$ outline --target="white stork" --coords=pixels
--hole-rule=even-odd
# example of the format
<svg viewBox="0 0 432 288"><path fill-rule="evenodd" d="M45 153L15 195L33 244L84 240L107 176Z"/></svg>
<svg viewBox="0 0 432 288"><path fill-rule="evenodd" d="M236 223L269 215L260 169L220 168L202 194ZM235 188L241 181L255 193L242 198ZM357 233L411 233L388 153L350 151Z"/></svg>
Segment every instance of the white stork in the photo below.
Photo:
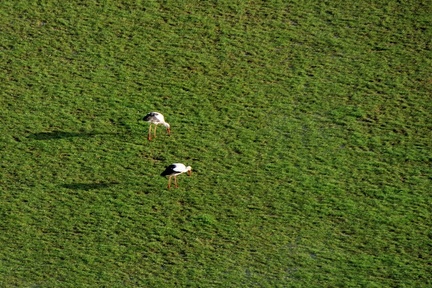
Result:
<svg viewBox="0 0 432 288"><path fill-rule="evenodd" d="M170 125L166 122L165 121L164 117L161 113L157 112L151 112L144 116L143 120L150 123L148 135L148 139L149 141L152 140L151 135L152 124L154 124L154 138L156 138L156 131L157 125L163 125L166 127L168 135L170 135Z"/></svg>
<svg viewBox="0 0 432 288"><path fill-rule="evenodd" d="M171 183L171 178L174 177L175 185L176 188L178 188L178 185L176 176L183 173L187 172L190 177L192 173L192 169L191 166L187 166L187 168L184 164L180 163L176 163L169 165L161 174L161 176L168 176L168 189L170 189Z"/></svg>

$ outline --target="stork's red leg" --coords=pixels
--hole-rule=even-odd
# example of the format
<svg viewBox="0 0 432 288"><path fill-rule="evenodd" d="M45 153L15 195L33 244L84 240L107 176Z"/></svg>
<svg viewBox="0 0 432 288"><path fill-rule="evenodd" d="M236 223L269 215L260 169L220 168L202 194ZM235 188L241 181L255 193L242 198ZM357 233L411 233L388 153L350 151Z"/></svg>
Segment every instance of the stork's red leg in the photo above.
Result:
<svg viewBox="0 0 432 288"><path fill-rule="evenodd" d="M169 176L168 181L168 189L170 189L170 188L171 184L170 186L171 182L171 177L173 176Z"/></svg>
<svg viewBox="0 0 432 288"><path fill-rule="evenodd" d="M174 176L175 182L175 187L178 188L178 185L176 176Z"/></svg>
<svg viewBox="0 0 432 288"><path fill-rule="evenodd" d="M150 123L148 134L148 140L151 141L151 125Z"/></svg>

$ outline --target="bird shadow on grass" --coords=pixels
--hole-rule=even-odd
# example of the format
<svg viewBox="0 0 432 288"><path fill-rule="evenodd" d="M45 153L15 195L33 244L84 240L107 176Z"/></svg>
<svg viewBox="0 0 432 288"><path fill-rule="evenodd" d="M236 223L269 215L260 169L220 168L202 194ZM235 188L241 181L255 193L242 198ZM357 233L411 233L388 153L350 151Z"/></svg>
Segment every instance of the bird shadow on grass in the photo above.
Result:
<svg viewBox="0 0 432 288"><path fill-rule="evenodd" d="M74 190L86 190L84 191L99 189L103 189L108 188L112 186L120 184L119 182L103 182L99 183L75 183L65 184L61 185L61 187Z"/></svg>
<svg viewBox="0 0 432 288"><path fill-rule="evenodd" d="M30 134L27 138L38 140L51 140L68 138L79 137L93 137L99 135L115 135L118 133L108 132L76 132L56 131L52 131L50 132L41 132Z"/></svg>

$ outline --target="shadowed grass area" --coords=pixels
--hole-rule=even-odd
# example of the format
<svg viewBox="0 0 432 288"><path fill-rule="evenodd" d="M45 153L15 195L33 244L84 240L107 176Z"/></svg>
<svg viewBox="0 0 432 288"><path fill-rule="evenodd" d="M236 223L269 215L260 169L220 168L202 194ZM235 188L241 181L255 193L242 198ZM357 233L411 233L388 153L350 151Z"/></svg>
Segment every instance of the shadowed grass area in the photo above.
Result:
<svg viewBox="0 0 432 288"><path fill-rule="evenodd" d="M47 140L60 139L74 137L92 137L97 135L101 135L105 134L110 135L114 135L114 133L107 133L87 132L76 132L56 131L52 131L50 132L43 132L33 133L28 136L28 138L31 138L37 140Z"/></svg>
<svg viewBox="0 0 432 288"><path fill-rule="evenodd" d="M431 223L431 170L432 52L432 5L427 1L406 2L382 1L351 2L217 1L115 1L97 2L7 1L0 2L0 94L0 145L1 151L0 198L0 283L2 287L339 287L430 287ZM171 125L170 138L161 128L153 142L146 141L148 124L140 120L149 111L160 111ZM159 176L165 167L177 161L193 167L193 177L179 176L179 189L166 189L167 180Z"/></svg>
<svg viewBox="0 0 432 288"><path fill-rule="evenodd" d="M111 186L119 184L120 183L114 182L110 182L112 183L79 183L63 184L62 187L75 190L83 190L100 189L107 188Z"/></svg>

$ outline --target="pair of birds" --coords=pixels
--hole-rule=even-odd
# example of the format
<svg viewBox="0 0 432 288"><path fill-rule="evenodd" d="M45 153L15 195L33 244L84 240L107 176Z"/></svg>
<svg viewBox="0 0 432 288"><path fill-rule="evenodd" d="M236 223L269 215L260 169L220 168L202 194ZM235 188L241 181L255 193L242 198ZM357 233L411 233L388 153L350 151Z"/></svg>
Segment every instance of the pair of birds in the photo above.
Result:
<svg viewBox="0 0 432 288"><path fill-rule="evenodd" d="M187 172L189 176L191 176L192 170L191 166L187 166L181 163L174 163L168 166L167 166L165 170L161 173L161 176L168 176L168 190L171 186L171 181L174 177L174 183L176 188L178 188L177 175ZM152 128L152 123L154 126L154 138L156 138L156 129L158 125L162 125L166 127L168 135L170 135L170 125L166 122L164 117L161 113L157 112L151 112L144 116L143 120L150 123L149 127L148 136L148 140L151 141L152 134L151 136Z"/></svg>

